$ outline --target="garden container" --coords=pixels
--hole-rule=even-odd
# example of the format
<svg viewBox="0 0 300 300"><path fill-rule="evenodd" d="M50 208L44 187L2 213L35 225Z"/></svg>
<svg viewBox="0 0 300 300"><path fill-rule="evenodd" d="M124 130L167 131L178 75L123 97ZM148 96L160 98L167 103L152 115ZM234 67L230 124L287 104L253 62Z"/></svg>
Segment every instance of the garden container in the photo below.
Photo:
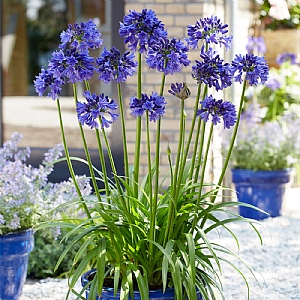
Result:
<svg viewBox="0 0 300 300"><path fill-rule="evenodd" d="M290 181L291 173L291 169L268 171L255 171L244 169L232 169L232 181L235 185L238 201L250 204L268 213L268 215L255 209L242 206L239 207L240 213L241 216L258 220L264 219L268 217L276 217L281 215L283 202L287 185Z"/></svg>
<svg viewBox="0 0 300 300"><path fill-rule="evenodd" d="M29 253L33 250L34 244L34 239L33 232L30 228L30 230L22 231L23 232L1 235L0 236L0 300L15 300L19 299L22 293L23 286L25 282L27 270L28 260Z"/></svg>
<svg viewBox="0 0 300 300"><path fill-rule="evenodd" d="M154 300L174 300L175 298L174 293L174 289L170 288L167 288L164 294L161 290L150 290L149 293L149 299ZM114 295L114 289L112 288L104 287L102 290L102 295L96 299L94 300L119 300L120 298L120 293L118 292L115 298ZM89 279L88 278L91 274L97 272L93 269L83 274L81 280L82 286L84 286L89 283ZM141 299L139 291L134 291L134 300L139 300ZM201 300L203 299L199 291L197 294L197 300ZM86 299L88 300L89 291L87 289L86 292ZM129 300L133 299L129 295Z"/></svg>

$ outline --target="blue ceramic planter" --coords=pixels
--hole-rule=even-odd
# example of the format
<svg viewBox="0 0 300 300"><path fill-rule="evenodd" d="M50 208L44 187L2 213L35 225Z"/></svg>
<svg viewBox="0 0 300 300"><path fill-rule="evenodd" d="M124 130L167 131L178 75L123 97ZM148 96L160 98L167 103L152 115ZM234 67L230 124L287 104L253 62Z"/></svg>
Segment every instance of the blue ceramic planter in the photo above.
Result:
<svg viewBox="0 0 300 300"><path fill-rule="evenodd" d="M19 233L0 235L0 300L16 300L20 298L22 290L26 277L28 261L28 257L29 253L33 250L34 244L33 230L28 230Z"/></svg>
<svg viewBox="0 0 300 300"><path fill-rule="evenodd" d="M175 298L174 293L174 289L169 288L167 288L164 294L161 290L155 290L149 291L149 299L152 300L174 300ZM95 300L116 300L120 299L120 293L117 293L116 297L114 297L114 289L112 288L103 288L102 293L102 295ZM91 273L95 272L95 269L89 271L84 274L83 275L81 279L82 286L85 286L89 281L88 282L88 277ZM134 299L137 300L141 300L140 294L138 291L134 291ZM199 291L197 294L197 300L202 300L202 297ZM86 300L88 300L89 291L87 289L86 294ZM129 297L129 300L133 298Z"/></svg>
<svg viewBox="0 0 300 300"><path fill-rule="evenodd" d="M286 189L286 184L290 181L291 171L290 169L285 170L265 171L254 171L242 169L232 169L232 181L235 185L238 201L250 204L259 208L268 213L269 215L251 208L240 206L240 215L244 217L260 220L264 219L270 216L273 217L281 216L282 205Z"/></svg>

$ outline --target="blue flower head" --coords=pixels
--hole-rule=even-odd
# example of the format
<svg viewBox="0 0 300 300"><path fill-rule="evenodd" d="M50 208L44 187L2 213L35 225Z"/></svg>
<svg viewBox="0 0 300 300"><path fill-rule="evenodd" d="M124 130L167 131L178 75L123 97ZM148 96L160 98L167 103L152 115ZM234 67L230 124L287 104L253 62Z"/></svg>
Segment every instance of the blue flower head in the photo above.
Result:
<svg viewBox="0 0 300 300"><path fill-rule="evenodd" d="M211 44L211 43L218 44L221 46L224 45L227 51L231 46L232 41L233 37L225 35L228 33L227 24L222 24L220 19L214 15L210 17L204 18L197 21L195 25L188 25L188 33L189 38L187 40L191 48L196 49L200 40L201 41Z"/></svg>
<svg viewBox="0 0 300 300"><path fill-rule="evenodd" d="M127 44L130 49L134 51L138 50L141 54L147 51L147 47L158 42L162 39L167 37L167 32L164 28L164 25L157 18L154 11L150 9L143 9L141 13L137 12L134 10L130 10L129 14L126 15L123 20L123 23L120 23L120 27L119 32L120 36L124 39L125 44Z"/></svg>
<svg viewBox="0 0 300 300"><path fill-rule="evenodd" d="M203 45L200 56L201 60L202 61L196 60L196 65L192 66L192 76L198 83L202 82L206 84L210 87L215 87L217 91L226 88L232 84L233 78L233 71L231 65L227 63L224 63L224 60L220 58L218 52L210 48L206 52Z"/></svg>
<svg viewBox="0 0 300 300"><path fill-rule="evenodd" d="M89 49L97 49L102 45L103 41L101 38L101 34L97 28L93 20L90 20L86 22L81 22L80 25L77 22L73 24L69 24L67 30L62 32L60 36L61 40L61 44L58 47L64 50L70 42L70 48L74 48L80 53L89 51Z"/></svg>
<svg viewBox="0 0 300 300"><path fill-rule="evenodd" d="M234 126L235 123L237 119L237 114L235 106L230 102L229 101L217 100L211 95L209 96L208 96L202 101L199 103L203 106L197 112L197 116L198 116L203 120L206 122L208 121L210 116L211 116L213 124L216 125L221 122L221 118L223 119L224 127L228 129L232 126Z"/></svg>
<svg viewBox="0 0 300 300"><path fill-rule="evenodd" d="M128 76L132 76L136 69L137 63L134 59L134 54L129 52L124 53L121 57L119 50L114 47L112 47L109 52L105 47L100 57L96 61L98 68L95 70L100 74L99 79L106 83L110 83L113 79L118 83L125 82Z"/></svg>
<svg viewBox="0 0 300 300"><path fill-rule="evenodd" d="M101 128L108 128L111 124L117 120L118 114L114 113L118 107L115 101L110 99L102 93L103 94L97 95L94 93L91 94L89 91L85 91L84 95L86 99L86 102L78 102L76 110L79 122L83 125L85 124L91 128L99 128L98 122L100 122Z"/></svg>
<svg viewBox="0 0 300 300"><path fill-rule="evenodd" d="M237 75L235 75L235 81L241 82L243 81L242 76L245 72L245 77L249 84L250 85L259 85L259 79L261 83L265 83L269 76L269 68L267 63L263 57L259 57L252 54L251 55L247 54L243 56L239 54L235 58L232 63L232 67L235 74L237 71Z"/></svg>
<svg viewBox="0 0 300 300"><path fill-rule="evenodd" d="M183 66L188 66L190 62L188 58L187 53L189 49L179 40L174 38L170 40L166 39L161 40L156 44L152 44L149 48L146 61L150 68L155 69L161 72L164 72L165 75L169 74L173 74L176 72L180 72Z"/></svg>
<svg viewBox="0 0 300 300"><path fill-rule="evenodd" d="M173 83L171 84L171 88L168 92L173 95L182 100L188 99L191 93L188 87L187 86L186 82L183 83Z"/></svg>
<svg viewBox="0 0 300 300"><path fill-rule="evenodd" d="M40 97L43 96L43 95L46 90L46 89L50 89L50 92L48 93L48 97L52 97L53 100L55 100L59 97L61 93L62 87L65 83L60 77L56 78L54 76L52 71L46 70L42 68L40 73L37 77L36 75L36 80L34 80L34 86L36 91Z"/></svg>
<svg viewBox="0 0 300 300"><path fill-rule="evenodd" d="M159 118L165 114L165 108L167 103L166 102L163 96L159 96L156 92L152 92L151 96L150 97L146 94L142 94L141 99L135 98L137 97L132 97L130 100L129 106L132 112L131 114L136 117L141 116L147 111L148 112L150 117L150 121L156 122Z"/></svg>

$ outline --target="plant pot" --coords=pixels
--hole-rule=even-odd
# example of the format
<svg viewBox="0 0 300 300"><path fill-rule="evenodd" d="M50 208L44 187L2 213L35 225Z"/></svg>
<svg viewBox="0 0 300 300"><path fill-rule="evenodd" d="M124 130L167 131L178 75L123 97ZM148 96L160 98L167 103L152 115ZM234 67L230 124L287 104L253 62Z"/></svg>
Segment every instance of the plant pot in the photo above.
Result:
<svg viewBox="0 0 300 300"><path fill-rule="evenodd" d="M266 214L255 209L241 206L239 208L241 216L258 220L264 219L268 217L276 217L281 215L282 207L287 185L290 181L291 173L290 169L285 170L263 171L255 171L243 169L232 169L232 181L235 185L238 201L246 203L255 206L268 213Z"/></svg>
<svg viewBox="0 0 300 300"><path fill-rule="evenodd" d="M16 300L20 298L26 277L29 253L33 250L34 244L34 240L33 231L30 229L22 232L10 234L0 235L0 300Z"/></svg>
<svg viewBox="0 0 300 300"><path fill-rule="evenodd" d="M174 300L175 298L174 293L174 289L170 288L167 288L164 294L161 290L150 290L149 293L149 299L154 300ZM120 294L118 291L115 298L114 295L114 289L109 287L103 287L101 296L96 299L97 300L116 300L120 299ZM97 270L93 269L83 274L81 278L81 282L83 287L87 284L88 284L89 280L88 278L91 274L97 272L95 271ZM134 298L135 300L139 300L141 299L139 291L134 291ZM199 291L197 294L197 300L202 300L202 297ZM86 300L88 300L89 292L90 291L86 290ZM129 295L129 300L133 299Z"/></svg>
<svg viewBox="0 0 300 300"><path fill-rule="evenodd" d="M269 67L278 67L276 60L277 56L282 53L287 52L293 53L300 56L300 30L294 29L282 29L280 30L266 30L261 33L264 38L266 45L266 49L267 51L264 56L267 61L268 61Z"/></svg>

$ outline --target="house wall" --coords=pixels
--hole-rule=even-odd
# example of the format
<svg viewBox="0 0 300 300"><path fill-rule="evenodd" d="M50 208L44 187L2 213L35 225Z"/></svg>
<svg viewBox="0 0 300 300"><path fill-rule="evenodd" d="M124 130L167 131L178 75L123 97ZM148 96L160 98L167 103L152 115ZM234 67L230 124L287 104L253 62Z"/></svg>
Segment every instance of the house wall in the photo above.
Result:
<svg viewBox="0 0 300 300"><path fill-rule="evenodd" d="M152 1L140 0L125 0L125 14L132 10L141 11L145 8L154 10L157 16L165 25L168 31L170 38L175 37L182 39L186 37L187 25L194 24L199 18L213 15L217 15L224 23L232 23L236 28L228 30L235 32L235 47L228 56L232 58L234 53L245 52L245 48L249 26L252 20L251 5L251 0L245 0L239 1L239 6L236 1L216 0L215 1L209 0L205 1L201 0L188 1L170 0L156 0ZM168 103L167 107L167 111L162 121L161 148L161 160L160 165L162 174L166 174L169 170L166 152L167 147L170 146L173 155L176 153L179 134L179 121L180 101L173 97L168 96L168 89L172 83L186 81L192 93L190 99L186 100L187 130L190 125L190 121L193 111L194 101L197 90L196 82L191 78L191 67L185 68L182 73L167 76L165 84L164 95ZM222 126L217 126L219 127L215 134L213 146L211 150L211 158L209 162L211 165L208 175L212 181L217 176L222 166L222 161L220 152L221 146L220 132ZM145 63L143 65L143 93L150 93L154 91L160 92L161 76L147 67ZM136 138L135 134L136 122L128 111L126 123L130 131L128 135L128 141L130 157L130 163L134 163L135 142ZM142 176L148 172L147 163L145 133L142 138L141 147L142 152L140 162ZM131 77L127 82L128 98L136 94L136 77ZM199 57L199 50L190 51L189 57L192 62ZM239 90L231 90L227 97L234 101ZM230 2L235 3L235 22L232 22L232 8ZM155 136L156 128L154 124L151 134L153 139ZM152 150L154 158L155 152L154 146ZM143 122L143 130L146 126ZM219 94L221 99L223 94Z"/></svg>

